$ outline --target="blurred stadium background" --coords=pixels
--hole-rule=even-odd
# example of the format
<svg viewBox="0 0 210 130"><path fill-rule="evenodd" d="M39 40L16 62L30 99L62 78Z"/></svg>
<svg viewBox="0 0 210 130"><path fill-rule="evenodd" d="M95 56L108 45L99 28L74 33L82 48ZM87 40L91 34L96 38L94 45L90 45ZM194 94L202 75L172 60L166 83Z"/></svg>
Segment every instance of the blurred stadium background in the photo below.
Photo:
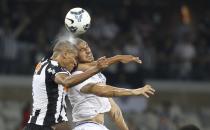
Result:
<svg viewBox="0 0 210 130"><path fill-rule="evenodd" d="M116 99L122 109L131 130L176 130L181 126L187 124L195 124L203 130L210 130L210 66L210 0L103 0L6 0L0 0L0 48L1 52L0 57L0 130L20 130L27 120L30 111L31 99L31 80L35 64L46 54L53 41L64 29L64 17L68 10L73 7L81 7L86 9L92 15L92 24L90 30L82 37L88 41L94 53L97 58L104 55L108 56L112 56L116 54L131 54L139 56L143 61L143 65L130 64L124 65L120 64L114 65L104 72L107 76L109 84L131 88L147 83L151 84L157 90L156 95L152 97L148 100L142 97L126 98ZM110 121L107 121L110 130L116 129Z"/></svg>

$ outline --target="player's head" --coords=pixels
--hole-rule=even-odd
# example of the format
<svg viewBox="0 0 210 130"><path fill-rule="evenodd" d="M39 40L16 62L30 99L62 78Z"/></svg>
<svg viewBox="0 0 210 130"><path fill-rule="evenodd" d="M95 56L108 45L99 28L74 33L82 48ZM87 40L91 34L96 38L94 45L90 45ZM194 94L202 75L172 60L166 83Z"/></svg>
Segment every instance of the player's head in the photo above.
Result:
<svg viewBox="0 0 210 130"><path fill-rule="evenodd" d="M78 61L81 63L86 63L93 62L94 60L94 58L91 50L88 44L83 40L78 38L76 39L76 43L75 45L78 51Z"/></svg>
<svg viewBox="0 0 210 130"><path fill-rule="evenodd" d="M68 41L58 41L55 45L53 49L53 52L52 59L57 60L60 65L61 66L67 68L68 70L72 70L75 65L77 64L77 59L76 61L78 54L78 52L74 45L73 45Z"/></svg>
<svg viewBox="0 0 210 130"><path fill-rule="evenodd" d="M189 124L191 125L186 125L181 127L179 130L199 130L199 128L194 125L193 125Z"/></svg>

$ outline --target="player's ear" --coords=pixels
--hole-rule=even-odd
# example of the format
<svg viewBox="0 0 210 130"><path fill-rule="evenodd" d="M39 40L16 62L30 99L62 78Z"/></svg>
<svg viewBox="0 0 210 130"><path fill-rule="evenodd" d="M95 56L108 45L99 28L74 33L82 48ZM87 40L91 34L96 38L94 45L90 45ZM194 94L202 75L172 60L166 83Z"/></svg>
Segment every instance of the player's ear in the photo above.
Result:
<svg viewBox="0 0 210 130"><path fill-rule="evenodd" d="M68 53L67 52L63 52L63 56L65 59L68 58Z"/></svg>
<svg viewBox="0 0 210 130"><path fill-rule="evenodd" d="M60 57L65 58L64 53L63 51L60 55Z"/></svg>

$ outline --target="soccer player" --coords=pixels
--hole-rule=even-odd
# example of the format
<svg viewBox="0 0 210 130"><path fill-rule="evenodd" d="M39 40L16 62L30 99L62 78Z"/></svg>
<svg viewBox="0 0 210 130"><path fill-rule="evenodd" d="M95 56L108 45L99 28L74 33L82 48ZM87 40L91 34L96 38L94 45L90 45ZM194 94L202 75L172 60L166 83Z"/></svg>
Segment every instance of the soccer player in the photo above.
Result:
<svg viewBox="0 0 210 130"><path fill-rule="evenodd" d="M63 86L70 87L90 77L107 67L107 64L103 58L98 60L95 66L89 68L88 70L81 74L70 76L70 72L77 64L76 58L78 54L76 49L70 42L66 41L60 41L55 44L53 51L53 54L51 58L42 60L36 67L33 77L32 85L33 109L29 120L27 126L26 124L25 130L54 130L57 126L61 125L65 126L61 130L70 130L70 126L66 122L68 121L66 113L66 106L64 97L65 95Z"/></svg>
<svg viewBox="0 0 210 130"><path fill-rule="evenodd" d="M107 130L107 128L103 125L104 121L104 114L108 112L109 114L120 130L129 130L124 120L120 109L113 99L107 97L128 96L136 96L143 95L148 98L150 93L153 95L155 91L150 85L146 85L142 88L134 89L127 89L114 87L106 84L106 80L105 76L101 73L97 73L97 74L93 76L81 83L71 88L68 94L72 107L73 107L72 112L73 122L75 122L76 126L73 130ZM72 74L81 74L85 72L89 67L95 66L94 58L90 48L86 42L80 39L77 39L77 44L75 45L79 52L78 60L79 64L77 70ZM125 62L126 63L130 61L130 55L124 56L119 55L112 58L107 59L109 63L113 63L118 59L117 61ZM135 62L140 62L137 58Z"/></svg>

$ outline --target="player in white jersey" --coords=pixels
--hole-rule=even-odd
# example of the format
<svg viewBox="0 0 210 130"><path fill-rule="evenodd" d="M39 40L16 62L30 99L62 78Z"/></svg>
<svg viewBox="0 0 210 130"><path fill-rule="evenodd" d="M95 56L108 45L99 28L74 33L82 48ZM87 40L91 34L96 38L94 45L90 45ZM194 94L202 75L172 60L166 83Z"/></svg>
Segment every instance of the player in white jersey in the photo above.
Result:
<svg viewBox="0 0 210 130"><path fill-rule="evenodd" d="M120 130L129 130L125 122L120 109L117 105L112 98L108 98L106 97L123 96L136 96L143 95L147 97L151 94L153 95L155 91L150 85L146 85L142 88L134 89L127 89L114 87L106 84L106 80L105 76L101 73L97 73L97 74L93 76L81 83L71 88L69 92L69 98L73 108L72 111L73 122L75 122L76 126L73 130L107 130L107 128L103 125L104 121L104 114L109 113L111 117L114 121ZM79 56L78 59L79 63L78 68L73 74L79 74L83 73L90 67L95 65L94 59L91 51L87 43L81 39L77 39L78 41L76 45L79 52ZM108 59L110 64L116 61L120 61L125 63L133 61L129 58L133 56L128 55L123 56L119 55L112 58ZM135 59L136 62L141 62L137 59Z"/></svg>
<svg viewBox="0 0 210 130"><path fill-rule="evenodd" d="M69 125L65 123L68 121L66 115L66 111L65 106L66 108L64 97L64 90L63 86L70 87L76 84L81 82L97 73L103 69L107 67L107 62L103 59L98 60L97 65L88 69L85 73L72 76L69 72L74 68L77 63L76 58L78 54L77 49L67 41L60 41L54 46L52 58L48 59L42 60L37 66L33 77L32 86L33 106L31 115L27 125L26 124L25 130L54 130L52 129L61 130L70 130ZM59 125L63 125L62 129L57 129Z"/></svg>

